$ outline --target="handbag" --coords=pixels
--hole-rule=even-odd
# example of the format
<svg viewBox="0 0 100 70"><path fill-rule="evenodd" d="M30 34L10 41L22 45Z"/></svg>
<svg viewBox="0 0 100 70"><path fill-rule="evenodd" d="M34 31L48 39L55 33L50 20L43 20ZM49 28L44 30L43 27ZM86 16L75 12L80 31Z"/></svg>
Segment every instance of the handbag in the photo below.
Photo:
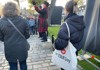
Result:
<svg viewBox="0 0 100 70"><path fill-rule="evenodd" d="M11 20L7 18L8 22L12 25L17 32L26 40L25 36L21 33L17 27L15 26ZM31 49L30 48L30 45L27 41L27 50Z"/></svg>
<svg viewBox="0 0 100 70"><path fill-rule="evenodd" d="M77 70L77 60L76 53L76 49L70 41L70 39L68 40L68 44L64 50L58 50L54 49L56 50L53 52L52 60L51 61L56 65L66 70ZM68 24L65 22L66 26L68 30L68 37L70 38L70 32Z"/></svg>

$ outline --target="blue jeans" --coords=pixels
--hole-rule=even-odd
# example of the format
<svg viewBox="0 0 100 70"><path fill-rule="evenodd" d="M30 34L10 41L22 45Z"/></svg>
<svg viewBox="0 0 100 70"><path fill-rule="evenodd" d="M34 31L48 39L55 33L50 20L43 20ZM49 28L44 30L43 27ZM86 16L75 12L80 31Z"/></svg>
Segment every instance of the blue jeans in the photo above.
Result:
<svg viewBox="0 0 100 70"><path fill-rule="evenodd" d="M9 62L10 70L18 70L18 62ZM24 61L19 62L20 66L20 70L27 70L27 65L26 60Z"/></svg>

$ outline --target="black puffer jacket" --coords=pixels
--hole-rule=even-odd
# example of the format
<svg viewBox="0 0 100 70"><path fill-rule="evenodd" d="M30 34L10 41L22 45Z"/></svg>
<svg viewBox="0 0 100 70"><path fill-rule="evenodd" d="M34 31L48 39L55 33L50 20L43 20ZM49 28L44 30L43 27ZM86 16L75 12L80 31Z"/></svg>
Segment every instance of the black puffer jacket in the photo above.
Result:
<svg viewBox="0 0 100 70"><path fill-rule="evenodd" d="M71 35L70 40L73 45L74 45L77 50L80 50L81 49L80 42L81 41L83 37L84 31L85 26L83 20L83 16L79 16L75 14L70 14L72 15L67 15L70 17L66 17L68 18L64 21L67 22L68 25L70 30ZM55 49L59 50L63 50L65 47L66 49L66 47L68 44L68 40L69 40L68 36L68 32L65 22L61 27L59 31L58 36L55 42Z"/></svg>
<svg viewBox="0 0 100 70"><path fill-rule="evenodd" d="M17 62L17 60L22 61L26 60L28 56L27 41L28 38L30 37L29 32L29 27L26 20L19 16L15 16L13 17L9 17L6 18L4 17L0 19L0 40L4 42L5 58L6 56L7 61L12 62ZM9 18L13 23L20 31L25 37L26 39L23 38L14 28L7 20L7 18Z"/></svg>

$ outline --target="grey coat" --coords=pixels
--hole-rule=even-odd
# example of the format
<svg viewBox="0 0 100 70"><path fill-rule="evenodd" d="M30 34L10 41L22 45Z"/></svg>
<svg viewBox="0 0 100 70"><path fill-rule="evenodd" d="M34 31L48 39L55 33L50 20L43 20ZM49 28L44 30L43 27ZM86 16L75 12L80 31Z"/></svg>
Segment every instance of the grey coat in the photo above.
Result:
<svg viewBox="0 0 100 70"><path fill-rule="evenodd" d="M17 62L17 60L22 61L26 60L28 55L27 44L27 39L30 37L29 32L29 28L26 20L19 16L15 16L17 17L6 17L9 18L14 24L21 32L25 37L26 39L23 38L12 26L7 20L5 17L1 18L0 21L0 40L4 42L4 46L5 54L6 59L10 62Z"/></svg>

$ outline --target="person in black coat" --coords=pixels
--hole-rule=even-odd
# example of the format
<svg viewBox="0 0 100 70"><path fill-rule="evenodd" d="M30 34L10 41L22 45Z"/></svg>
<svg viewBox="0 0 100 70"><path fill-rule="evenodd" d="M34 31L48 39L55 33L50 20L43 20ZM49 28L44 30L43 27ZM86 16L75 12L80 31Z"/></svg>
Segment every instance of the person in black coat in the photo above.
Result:
<svg viewBox="0 0 100 70"><path fill-rule="evenodd" d="M10 70L18 70L18 62L20 65L20 70L27 70L27 65L26 61L28 56L28 47L27 40L30 36L29 31L29 27L27 23L27 20L23 19L19 14L19 12L18 8L15 3L11 2L7 2L9 3L6 3L3 9L3 16L0 20L0 41L4 42L4 46L5 56L9 64L10 68ZM8 21L7 19L10 19L13 23L25 37L26 39L23 38L14 28Z"/></svg>
<svg viewBox="0 0 100 70"><path fill-rule="evenodd" d="M72 1L68 1L70 2L67 2L66 7L66 11L67 17L65 18L65 22L67 22L68 25L70 30L71 36L70 37L70 41L74 46L77 50L78 51L81 49L80 42L82 40L84 32L85 24L84 26L83 16L78 16L77 14L73 13L74 9L73 11L75 5L76 7L76 4ZM61 50L65 49L68 44L68 39L69 41L68 35L68 31L65 23L64 23L63 23L60 29L56 40L55 41L55 49L60 50ZM60 69L63 70L65 69Z"/></svg>

